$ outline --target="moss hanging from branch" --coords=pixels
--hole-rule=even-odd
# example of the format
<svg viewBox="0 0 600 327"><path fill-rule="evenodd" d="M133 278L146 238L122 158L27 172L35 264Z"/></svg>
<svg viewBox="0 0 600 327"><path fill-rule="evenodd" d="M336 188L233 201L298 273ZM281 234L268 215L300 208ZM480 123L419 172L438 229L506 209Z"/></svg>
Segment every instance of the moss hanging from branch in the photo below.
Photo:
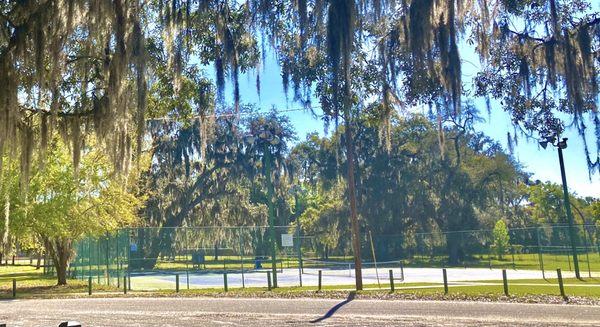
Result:
<svg viewBox="0 0 600 327"><path fill-rule="evenodd" d="M38 148L44 154L48 141L54 133L61 133L72 146L74 165L78 163L85 133L95 131L109 153L131 156L131 150L116 151L110 150L122 146L115 135L124 132L133 134L127 125L137 125L137 135L143 135L143 114L145 106L145 59L140 48L144 47L139 20L142 14L140 1L57 0L53 1L12 2L6 5L5 23L1 28L8 41L0 52L0 80L5 86L0 93L0 137L7 140L0 151L19 148L22 154L21 160L31 160L31 156L24 154ZM116 162L126 162L130 159L113 157L115 167L126 168ZM132 93L136 93L138 101L125 101ZM21 169L26 170L30 162L21 162ZM137 82L137 88L130 88L131 80Z"/></svg>

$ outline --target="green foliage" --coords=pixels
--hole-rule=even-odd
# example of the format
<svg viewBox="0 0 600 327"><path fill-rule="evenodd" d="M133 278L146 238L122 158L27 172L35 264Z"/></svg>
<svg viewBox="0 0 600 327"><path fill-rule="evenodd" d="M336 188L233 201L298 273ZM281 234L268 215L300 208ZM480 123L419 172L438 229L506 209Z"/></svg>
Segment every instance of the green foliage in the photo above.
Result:
<svg viewBox="0 0 600 327"><path fill-rule="evenodd" d="M504 254L509 250L510 246L510 238L507 227L504 221L501 219L496 222L492 233L493 235L493 240L492 249L501 261Z"/></svg>
<svg viewBox="0 0 600 327"><path fill-rule="evenodd" d="M378 257L392 260L402 250L414 245L413 235L420 232L443 231L456 231L468 229L487 228L491 229L499 215L511 220L521 216L522 196L520 188L526 176L510 156L504 153L498 144L481 134L449 128L445 132L448 138L456 140L445 144L445 156L441 159L437 132L434 125L425 117L415 116L399 121L393 121L390 127L391 151L381 146L381 128L372 117L378 114L376 109L365 111L356 124L356 144L358 199L362 230L370 230L376 235L395 235L395 241L378 245ZM288 159L296 180L309 190L312 203L301 216L314 227L320 219L323 229L311 228L314 237L326 239L335 227L347 225L346 215L337 206L339 195L346 191L346 183L342 178L347 159L335 148L344 133L340 131L322 139L313 133L293 148ZM453 257L457 260L463 256L468 243L451 238L450 245ZM347 248L347 238L342 237L337 245L329 249ZM337 210L337 224L330 216Z"/></svg>
<svg viewBox="0 0 600 327"><path fill-rule="evenodd" d="M129 181L113 175L108 160L97 150L88 149L84 155L77 173L75 173L67 148L60 140L55 139L50 146L44 167L39 169L32 177L30 184L26 205L17 209L25 226L29 227L28 232L32 232L41 236L45 239L63 239L76 240L86 235L100 235L131 224L136 221L136 212L141 202L127 190Z"/></svg>
<svg viewBox="0 0 600 327"><path fill-rule="evenodd" d="M349 229L341 227L348 224L347 216L348 212L344 204L344 199L342 191L343 183L331 189L328 193L317 189L308 192L304 195L304 199L306 206L298 220L305 235L314 235L316 243L317 249L324 257L328 257L329 252L348 254L344 251L350 250L349 241Z"/></svg>
<svg viewBox="0 0 600 327"><path fill-rule="evenodd" d="M544 183L536 183L528 187L528 200L532 203L528 209L535 222L542 224L548 223L555 224L568 224L565 211L563 197L563 190L561 185L556 184L549 182ZM570 195L570 201L574 207L574 218L576 223L580 224L589 223L588 218L582 217L583 212L579 211L580 207L585 209L591 205L574 195ZM591 211L588 215L592 216L594 215Z"/></svg>
<svg viewBox="0 0 600 327"><path fill-rule="evenodd" d="M494 99L511 114L513 123L528 133L561 132L571 118L581 137L592 125L598 140L597 108L599 77L598 54L600 26L597 9L592 0L560 0L546 1L524 0L474 1L407 0L401 3L379 0L281 1L178 1L172 0L101 2L94 0L81 0L72 2L10 1L0 4L6 24L0 26L0 80L3 85L1 111L6 113L0 126L1 152L6 148L21 157L23 173L27 174L32 152L44 152L48 140L60 130L73 146L75 165L85 137L95 132L117 170L127 172L131 156L141 153L146 114L153 118L172 118L190 123L192 117L213 114L214 100L225 108L223 92L227 77L231 79L233 111L236 115L242 110L239 78L242 73L254 73L259 94L261 67L265 66L267 55L273 54L279 62L284 90L293 87L294 99L307 106L317 98L326 124L338 122L343 108L345 124L359 117L362 109L371 106L382 107L377 120L389 152L391 122L396 112L412 106L428 106L439 121L440 142L444 143L443 126L448 115L456 119L468 106L464 96ZM473 83L464 80L462 52L474 54L482 63L475 68ZM600 164L587 140L585 146L590 171L600 168ZM206 67L214 66L214 82L207 79ZM353 137L349 137L347 144L350 150ZM195 100L201 109L191 107Z"/></svg>
<svg viewBox="0 0 600 327"><path fill-rule="evenodd" d="M73 252L73 243L85 236L100 236L119 228L131 225L137 221L137 212L142 202L130 191L137 175L134 171L127 178L122 175L115 174L110 161L93 142L84 150L77 170L73 165L70 151L60 138L55 138L49 143L47 156L35 158L35 172L31 177L26 188L18 187L17 181L21 179L19 169L3 169L5 176L4 181L13 180L13 183L3 183L3 191L14 195L7 198L12 200L3 202L3 222L11 229L3 229L14 240L18 240L21 250L33 250L46 253L53 260L57 273L59 286L66 284L66 275Z"/></svg>

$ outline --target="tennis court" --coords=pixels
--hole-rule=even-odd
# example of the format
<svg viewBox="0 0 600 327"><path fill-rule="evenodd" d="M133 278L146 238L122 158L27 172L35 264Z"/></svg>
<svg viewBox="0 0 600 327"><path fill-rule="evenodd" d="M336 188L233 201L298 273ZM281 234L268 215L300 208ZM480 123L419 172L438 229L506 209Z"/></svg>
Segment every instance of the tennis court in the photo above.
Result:
<svg viewBox="0 0 600 327"><path fill-rule="evenodd" d="M131 273L131 288L140 290L175 289L177 275L179 275L180 289L219 288L224 288L224 272L217 272L180 271L182 272L169 272ZM319 270L322 275L322 286L341 286L346 285L350 288L354 283L354 271L337 267L304 268L302 274L299 268L289 268L279 269L277 274L278 286L283 287L307 286L318 286ZM395 282L399 287L404 283L442 283L442 268L412 268L390 267L390 265L376 268L372 267L362 269L363 283L367 285L389 284L389 270L392 270ZM474 268L447 268L448 283L457 282L497 280L502 280L502 269ZM227 272L227 282L229 288L246 287L267 287L268 283L267 269L256 271L235 271ZM542 272L535 270L506 270L509 280L522 279L542 279ZM564 272L563 277L574 277L572 272ZM546 278L554 278L556 274L550 274L546 272Z"/></svg>

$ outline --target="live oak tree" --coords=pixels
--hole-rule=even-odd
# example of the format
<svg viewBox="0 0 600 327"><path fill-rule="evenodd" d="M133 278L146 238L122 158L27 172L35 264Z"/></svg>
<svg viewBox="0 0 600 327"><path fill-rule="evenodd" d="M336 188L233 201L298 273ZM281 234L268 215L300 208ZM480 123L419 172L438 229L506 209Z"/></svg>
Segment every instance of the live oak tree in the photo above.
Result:
<svg viewBox="0 0 600 327"><path fill-rule="evenodd" d="M241 121L234 112L187 117L177 113L182 107L174 106L169 112L180 119L154 123L150 130L152 138L151 167L143 176L143 188L149 196L142 212L148 226L157 227L157 235L141 235L140 251L136 254L146 259L134 261L135 268L149 269L154 267L159 256L170 253L176 236L172 227L208 225L212 226L255 225L263 226L267 224L265 208L267 202L265 162L267 145L272 165L272 178L278 191L285 175L284 163L289 141L294 137L287 118L274 114L263 115L245 111ZM275 144L262 144L260 135L267 130L280 141ZM221 239L226 236L218 233L207 236L207 243ZM203 124L210 124L210 133L206 133L202 128ZM192 112L202 109L192 104ZM161 97L161 101L171 101Z"/></svg>
<svg viewBox="0 0 600 327"><path fill-rule="evenodd" d="M440 153L436 126L427 117L417 116L402 120L392 120L390 127L391 145L395 152L389 152L383 147L378 147L381 128L376 118L379 108L369 108L360 116L356 131L357 184L361 231L360 238L362 247L368 246L367 230L374 234L374 244L378 259L396 260L400 254L407 255L415 247L417 233L449 232L446 243L449 263L456 264L470 255L469 248L479 241L475 239L453 237L453 233L467 229L492 229L498 217L504 217L511 222L519 220L513 216L514 207L518 209L522 206L519 188L527 182L527 175L496 142L474 131L468 131L461 136L463 140L458 148L460 155L456 154L454 145L450 142L446 143L446 155L443 162L439 160ZM295 174L296 182L303 186L300 201L303 209L299 212L301 227L307 235L313 235L323 256L348 254L351 247L349 230L335 229L348 223L348 209L343 204L343 191L346 187L343 170L336 169L337 165L345 167L347 158L336 154L336 139L344 133L340 131L331 136L322 138L312 134L292 149L288 159ZM444 130L450 140L462 131L451 125Z"/></svg>

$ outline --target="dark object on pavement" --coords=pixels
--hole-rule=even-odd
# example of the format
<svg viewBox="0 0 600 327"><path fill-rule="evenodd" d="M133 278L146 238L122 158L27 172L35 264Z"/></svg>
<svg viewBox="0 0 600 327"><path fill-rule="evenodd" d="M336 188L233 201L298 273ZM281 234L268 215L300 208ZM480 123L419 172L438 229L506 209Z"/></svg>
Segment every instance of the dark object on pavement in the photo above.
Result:
<svg viewBox="0 0 600 327"><path fill-rule="evenodd" d="M66 321L61 323L60 323L58 327L81 327L81 324L79 322L73 321Z"/></svg>

